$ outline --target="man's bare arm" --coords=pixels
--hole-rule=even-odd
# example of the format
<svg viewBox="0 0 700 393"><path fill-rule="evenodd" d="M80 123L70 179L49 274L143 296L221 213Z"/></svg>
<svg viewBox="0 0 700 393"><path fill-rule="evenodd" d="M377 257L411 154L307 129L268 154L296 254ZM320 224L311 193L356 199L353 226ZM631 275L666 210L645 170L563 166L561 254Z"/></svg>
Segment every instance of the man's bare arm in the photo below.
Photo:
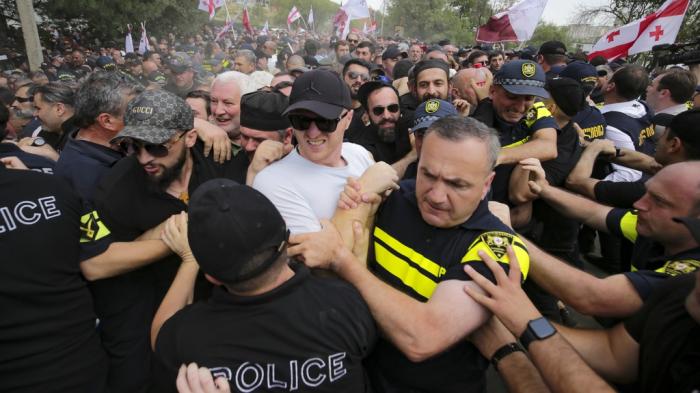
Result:
<svg viewBox="0 0 700 393"><path fill-rule="evenodd" d="M85 260L80 263L81 272L88 281L93 281L117 276L134 270L147 265L163 258L170 254L170 249L160 240L141 240L143 241L121 242L117 242L111 243L107 249L102 253L89 259Z"/></svg>
<svg viewBox="0 0 700 393"><path fill-rule="evenodd" d="M595 140L586 147L577 163L570 173L566 180L566 188L583 195L591 199L595 199L595 194L594 192L595 186L600 180L591 178L595 163L599 155L604 154L609 154L611 148L613 157L615 153L615 146L611 141L605 140Z"/></svg>
<svg viewBox="0 0 700 393"><path fill-rule="evenodd" d="M531 260L529 278L532 279L546 291L581 313L594 316L623 318L631 315L640 309L643 303L641 298L628 279L623 274L616 274L601 279L581 270L577 269L539 249L535 244L523 238L530 254Z"/></svg>
<svg viewBox="0 0 700 393"><path fill-rule="evenodd" d="M396 172L399 178L403 178L407 169L409 165L417 160L418 156L415 148L414 148L402 158L391 165Z"/></svg>
<svg viewBox="0 0 700 393"><path fill-rule="evenodd" d="M541 161L545 161L557 158L557 131L553 128L544 128L535 132L531 140L521 145L507 148L502 148L499 154L498 161L499 164L515 164L527 158L536 158Z"/></svg>

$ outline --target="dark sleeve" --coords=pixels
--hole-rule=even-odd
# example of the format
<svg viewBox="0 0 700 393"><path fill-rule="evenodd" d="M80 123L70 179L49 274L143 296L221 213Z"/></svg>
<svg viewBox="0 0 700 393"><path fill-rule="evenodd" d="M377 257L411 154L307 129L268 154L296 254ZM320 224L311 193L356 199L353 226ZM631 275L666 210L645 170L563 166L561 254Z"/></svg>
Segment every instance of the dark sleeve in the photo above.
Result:
<svg viewBox="0 0 700 393"><path fill-rule="evenodd" d="M608 214L606 218L606 225L610 233L616 236L625 238L633 243L636 241L637 235L636 229L637 215L636 211L627 209L613 208Z"/></svg>
<svg viewBox="0 0 700 393"><path fill-rule="evenodd" d="M639 270L641 271L627 272L624 273L625 277L630 280L631 283L642 300L646 301L660 285L664 283L670 276L660 273L647 270Z"/></svg>
<svg viewBox="0 0 700 393"><path fill-rule="evenodd" d="M646 191L644 183L639 181L631 182L623 182L599 181L594 188L594 195L596 200L601 203L607 205L622 208L632 208L633 203L642 197Z"/></svg>
<svg viewBox="0 0 700 393"><path fill-rule="evenodd" d="M531 127L533 136L537 131L546 128L552 128L557 129L559 128L553 117L550 114L549 116L545 116L537 119Z"/></svg>
<svg viewBox="0 0 700 393"><path fill-rule="evenodd" d="M496 282L495 278L489 268L481 259L478 254L479 251L483 251L492 258L508 273L510 266L510 262L506 250L507 245L512 245L520 266L523 281L525 279L529 270L530 262L528 251L521 239L516 235L507 232L499 231L488 231L480 234L472 243L468 248L466 253L461 259L459 264L451 264L442 279L447 280L453 279L465 281L471 280L464 270L464 265L467 264L492 282Z"/></svg>
<svg viewBox="0 0 700 393"><path fill-rule="evenodd" d="M177 327L181 325L177 322L181 313L178 312L165 322L161 328L156 339L153 367L153 380L156 387L155 391L162 392L176 392L176 388L175 383L179 367L183 362L177 355L177 349L178 345L177 338Z"/></svg>

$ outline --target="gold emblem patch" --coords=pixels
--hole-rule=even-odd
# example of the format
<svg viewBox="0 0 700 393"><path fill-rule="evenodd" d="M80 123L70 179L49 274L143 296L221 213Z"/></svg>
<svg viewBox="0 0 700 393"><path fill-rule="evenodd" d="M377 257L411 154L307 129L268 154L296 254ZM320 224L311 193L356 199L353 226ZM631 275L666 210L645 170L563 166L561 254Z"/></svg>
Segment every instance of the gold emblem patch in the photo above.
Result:
<svg viewBox="0 0 700 393"><path fill-rule="evenodd" d="M493 232L488 232L481 235L482 240L496 256L499 259L506 255L507 251L506 249L508 245L512 244L513 237L510 233L502 232L495 231Z"/></svg>
<svg viewBox="0 0 700 393"><path fill-rule="evenodd" d="M675 261L669 261L664 267L664 273L671 276L675 276L692 273L693 272L700 268L700 261L694 260L677 260Z"/></svg>
<svg viewBox="0 0 700 393"><path fill-rule="evenodd" d="M534 63L531 63L527 62L522 64L521 69L522 75L525 77L530 78L534 76L536 72L536 67Z"/></svg>
<svg viewBox="0 0 700 393"><path fill-rule="evenodd" d="M440 106L440 102L437 100L429 100L426 104L425 109L426 113L434 113L438 110Z"/></svg>

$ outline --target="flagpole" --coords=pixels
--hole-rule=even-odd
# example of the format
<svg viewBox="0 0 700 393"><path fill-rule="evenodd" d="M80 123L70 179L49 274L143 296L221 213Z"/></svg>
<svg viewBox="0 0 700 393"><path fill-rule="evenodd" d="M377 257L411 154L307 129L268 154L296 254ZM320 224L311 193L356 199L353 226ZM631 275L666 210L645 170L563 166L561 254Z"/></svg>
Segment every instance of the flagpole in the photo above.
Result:
<svg viewBox="0 0 700 393"><path fill-rule="evenodd" d="M386 0L383 0L382 5L382 19L381 23L380 36L384 36L383 30L384 26L384 19L386 12Z"/></svg>

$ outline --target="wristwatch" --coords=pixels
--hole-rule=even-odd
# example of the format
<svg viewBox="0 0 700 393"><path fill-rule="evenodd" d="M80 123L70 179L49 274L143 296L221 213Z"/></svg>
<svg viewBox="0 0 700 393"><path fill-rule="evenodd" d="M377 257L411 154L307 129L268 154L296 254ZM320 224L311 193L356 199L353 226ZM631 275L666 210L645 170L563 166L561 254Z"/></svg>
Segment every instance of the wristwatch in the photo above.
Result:
<svg viewBox="0 0 700 393"><path fill-rule="evenodd" d="M45 145L46 143L45 139L41 137L35 137L32 142L31 146L39 147Z"/></svg>
<svg viewBox="0 0 700 393"><path fill-rule="evenodd" d="M528 322L527 327L520 337L519 340L522 346L527 350L531 342L537 340L543 340L555 334L556 330L546 318L542 317L535 319Z"/></svg>
<svg viewBox="0 0 700 393"><path fill-rule="evenodd" d="M500 348L492 355L491 362L495 369L498 370L498 364L501 360L507 356L516 352L524 352L523 348L519 345L516 342L506 344Z"/></svg>

